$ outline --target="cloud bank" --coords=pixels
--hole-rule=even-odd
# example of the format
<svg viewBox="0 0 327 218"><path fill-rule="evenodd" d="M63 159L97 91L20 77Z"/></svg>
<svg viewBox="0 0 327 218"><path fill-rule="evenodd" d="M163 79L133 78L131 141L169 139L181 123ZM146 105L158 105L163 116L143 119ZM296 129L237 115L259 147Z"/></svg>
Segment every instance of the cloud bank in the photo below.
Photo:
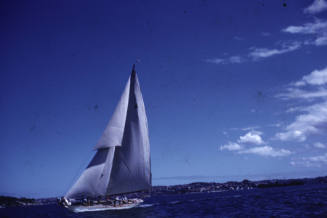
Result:
<svg viewBox="0 0 327 218"><path fill-rule="evenodd" d="M313 71L308 75L303 76L302 79L294 83L295 86L315 85L322 85L327 84L327 66L326 68L319 70L315 70Z"/></svg>
<svg viewBox="0 0 327 218"><path fill-rule="evenodd" d="M291 161L291 165L296 166L296 165L308 167L321 167L326 165L327 163L327 153L323 153L325 154L315 156L307 157L302 157L301 159L297 160L295 160Z"/></svg>
<svg viewBox="0 0 327 218"><path fill-rule="evenodd" d="M255 147L239 151L239 153L254 154L264 156L277 157L281 157L290 155L292 153L288 150L284 149L275 149L270 146L263 146L259 147Z"/></svg>
<svg viewBox="0 0 327 218"><path fill-rule="evenodd" d="M323 11L327 10L327 2L324 0L314 0L314 2L309 6L303 10L304 13L309 14L317 14Z"/></svg>
<svg viewBox="0 0 327 218"><path fill-rule="evenodd" d="M236 152L239 154L252 154L261 156L272 157L280 157L287 156L291 154L291 151L284 149L276 149L270 146L266 145L262 146L257 146L265 143L261 136L263 132L255 131L251 131L240 137L237 143L235 142L229 142L229 143L222 146L220 146L220 151L224 150ZM252 145L255 145L255 147L248 147Z"/></svg>
<svg viewBox="0 0 327 218"><path fill-rule="evenodd" d="M305 141L310 135L315 134L320 134L324 133L327 129L327 87L326 89L327 81L327 67L320 70L314 70L309 74L304 76L299 80L290 84L287 91L276 96L282 99L287 100L294 99L299 101L304 100L313 102L311 105L301 106L295 108L291 108L286 112L302 112L296 116L293 122L286 126L283 132L276 133L276 138L280 140L285 141L293 140L301 142Z"/></svg>
<svg viewBox="0 0 327 218"><path fill-rule="evenodd" d="M314 22L310 23L306 23L302 25L298 26L290 26L282 30L282 32L293 34L303 34L312 35L316 38L314 40L306 44L312 44L318 46L322 46L327 45L327 21L318 19Z"/></svg>

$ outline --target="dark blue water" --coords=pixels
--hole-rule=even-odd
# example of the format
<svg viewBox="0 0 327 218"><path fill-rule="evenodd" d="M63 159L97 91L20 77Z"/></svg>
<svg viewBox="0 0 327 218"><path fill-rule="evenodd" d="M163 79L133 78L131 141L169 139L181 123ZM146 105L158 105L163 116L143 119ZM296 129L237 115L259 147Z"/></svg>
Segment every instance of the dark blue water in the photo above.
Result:
<svg viewBox="0 0 327 218"><path fill-rule="evenodd" d="M204 193L177 195L170 195L156 196L146 199L144 203L141 207L135 208L129 210L115 211L91 212L75 214L57 205L32 206L28 207L16 207L0 209L0 217L97 217L327 217L327 184L309 185L260 189L244 191L235 191L212 193Z"/></svg>

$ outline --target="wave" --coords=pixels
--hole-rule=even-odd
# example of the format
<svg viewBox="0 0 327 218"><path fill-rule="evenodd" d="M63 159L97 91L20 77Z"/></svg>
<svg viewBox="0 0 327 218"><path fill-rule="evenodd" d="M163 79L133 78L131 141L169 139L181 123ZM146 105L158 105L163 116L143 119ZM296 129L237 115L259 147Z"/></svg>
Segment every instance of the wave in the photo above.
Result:
<svg viewBox="0 0 327 218"><path fill-rule="evenodd" d="M159 204L157 204L141 204L136 207L143 208L151 207L157 205Z"/></svg>
<svg viewBox="0 0 327 218"><path fill-rule="evenodd" d="M180 201L173 201L168 203L172 204L177 204L182 202Z"/></svg>

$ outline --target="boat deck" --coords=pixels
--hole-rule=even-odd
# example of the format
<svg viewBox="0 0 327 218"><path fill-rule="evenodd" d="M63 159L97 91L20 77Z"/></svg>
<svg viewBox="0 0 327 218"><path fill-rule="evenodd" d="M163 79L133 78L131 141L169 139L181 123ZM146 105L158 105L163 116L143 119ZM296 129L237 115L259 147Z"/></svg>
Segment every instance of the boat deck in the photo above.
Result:
<svg viewBox="0 0 327 218"><path fill-rule="evenodd" d="M101 204L88 205L90 206L82 205L77 205L65 206L65 207L73 212L77 213L82 212L102 211L109 210L118 210L129 209L137 206L143 202L143 200L141 199L131 199L128 203L116 204L117 205L111 204L105 204L99 203Z"/></svg>

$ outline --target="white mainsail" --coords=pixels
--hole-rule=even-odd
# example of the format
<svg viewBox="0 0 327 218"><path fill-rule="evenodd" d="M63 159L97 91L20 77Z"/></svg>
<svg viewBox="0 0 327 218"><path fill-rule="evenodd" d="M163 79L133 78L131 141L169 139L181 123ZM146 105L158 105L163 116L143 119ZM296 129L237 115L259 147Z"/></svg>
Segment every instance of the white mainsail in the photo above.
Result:
<svg viewBox="0 0 327 218"><path fill-rule="evenodd" d="M76 182L64 197L69 198L94 197L131 192L148 189L151 187L150 143L149 145L148 127L145 108L137 76L133 66L132 73L127 83L124 91L112 117L95 147L97 151L90 163Z"/></svg>

